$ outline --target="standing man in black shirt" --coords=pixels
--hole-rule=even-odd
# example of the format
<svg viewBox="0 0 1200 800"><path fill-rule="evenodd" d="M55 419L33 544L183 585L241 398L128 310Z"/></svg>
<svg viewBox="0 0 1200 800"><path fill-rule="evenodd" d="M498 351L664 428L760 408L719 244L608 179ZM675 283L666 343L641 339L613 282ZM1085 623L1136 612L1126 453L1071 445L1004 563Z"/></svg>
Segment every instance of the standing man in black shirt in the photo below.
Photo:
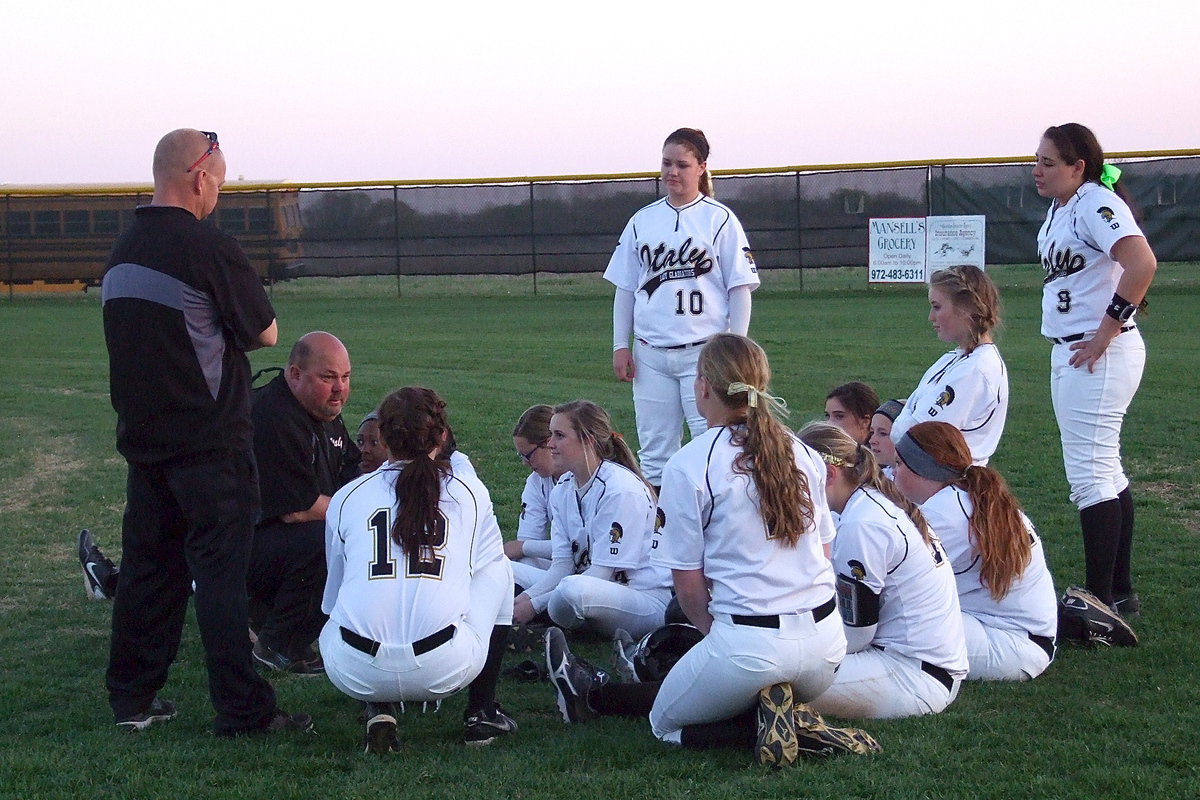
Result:
<svg viewBox="0 0 1200 800"><path fill-rule="evenodd" d="M320 330L303 335L292 348L286 369L258 393L253 404L254 450L261 475L262 515L255 532L247 584L252 604L252 623L258 632L253 657L267 668L305 675L324 674L323 662L312 647L326 621L321 605L326 575L325 540L325 511L334 492L359 474L360 453L343 423L341 412L350 394L350 359L345 346L334 336Z"/></svg>
<svg viewBox="0 0 1200 800"><path fill-rule="evenodd" d="M109 356L111 401L117 415L117 448L128 462L127 501L122 530L123 559L113 613L110 657L106 682L117 726L136 731L176 716L175 704L158 697L178 648L189 595L194 580L196 614L205 653L216 735L233 736L256 731L309 730L313 723L308 715L290 715L278 708L272 687L253 669L246 621L248 616L245 580L259 498L252 444L248 351L277 343L275 314L258 277L235 240L202 221L214 211L227 169L216 134L180 128L164 136L155 150L153 165L155 190L151 205L137 208L132 227L118 238L102 280L104 332Z"/></svg>

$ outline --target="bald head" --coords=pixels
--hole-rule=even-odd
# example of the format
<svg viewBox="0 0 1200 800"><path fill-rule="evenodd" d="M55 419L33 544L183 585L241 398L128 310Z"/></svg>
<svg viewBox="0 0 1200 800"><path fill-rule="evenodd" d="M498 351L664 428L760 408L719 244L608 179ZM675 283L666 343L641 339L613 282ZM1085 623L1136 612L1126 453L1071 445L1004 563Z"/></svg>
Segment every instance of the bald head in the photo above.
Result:
<svg viewBox="0 0 1200 800"><path fill-rule="evenodd" d="M313 417L325 421L333 420L340 414L350 391L350 361L347 349L336 337L321 330L303 335L293 346L285 373L288 384L297 400Z"/></svg>
<svg viewBox="0 0 1200 800"><path fill-rule="evenodd" d="M210 143L208 136L197 129L184 128L175 130L165 135L159 142L154 153L153 172L156 184L162 181L179 181L188 182L188 168L207 153ZM220 159L223 164L223 158L218 147L206 160Z"/></svg>
<svg viewBox="0 0 1200 800"><path fill-rule="evenodd" d="M155 191L152 205L181 207L190 211L199 219L203 219L214 211L225 176L226 168L224 156L217 145L206 158L211 143L207 135L197 129L183 128L167 133L159 142L154 153L153 168ZM187 170L203 157L204 159L191 171Z"/></svg>

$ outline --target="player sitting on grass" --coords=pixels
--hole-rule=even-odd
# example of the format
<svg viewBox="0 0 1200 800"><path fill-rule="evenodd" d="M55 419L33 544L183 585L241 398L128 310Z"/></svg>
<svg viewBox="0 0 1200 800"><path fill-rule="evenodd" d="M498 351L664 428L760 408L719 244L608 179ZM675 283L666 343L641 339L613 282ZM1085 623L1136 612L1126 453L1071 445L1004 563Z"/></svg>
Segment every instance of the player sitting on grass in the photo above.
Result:
<svg viewBox="0 0 1200 800"><path fill-rule="evenodd" d="M620 627L639 637L662 625L671 590L668 570L651 564L649 558L655 518L655 499L624 439L613 430L607 411L590 401L580 400L556 406L550 425L549 449L555 470L563 475L551 492L552 538L552 564L547 571L515 599L514 620L527 624L539 611L546 610L556 625L572 630L587 627L609 638Z"/></svg>
<svg viewBox="0 0 1200 800"><path fill-rule="evenodd" d="M941 712L954 700L968 665L953 574L937 540L913 503L906 500L892 483L882 477L870 450L833 425L813 422L799 431L799 438L819 453L826 464L826 495L831 509L839 515L831 555L837 578L839 606L849 650L831 686L811 703L818 711L842 717L889 718Z"/></svg>
<svg viewBox="0 0 1200 800"><path fill-rule="evenodd" d="M661 740L693 749L727 746L753 749L757 762L779 766L795 763L799 754L868 753L879 746L864 732L830 728L805 704L830 686L845 652L845 640L834 597L835 578L823 544L833 537L832 522L824 497L824 462L774 418L783 402L767 393L770 372L764 352L751 339L727 333L713 337L700 352L695 390L697 405L710 427L671 457L665 468L652 562L671 569L683 612L705 637L683 655L662 680L618 685L570 652L561 631L551 628L546 637L547 663L565 721L579 722L599 714L648 715L653 733Z"/></svg>
<svg viewBox="0 0 1200 800"><path fill-rule="evenodd" d="M965 439L955 426L939 422L926 422L913 426L897 444L897 487L916 503L941 541L956 578L970 665L969 679L1028 680L1044 672L1053 658L1057 619L1055 592L1040 540L1002 476L992 468L974 465Z"/></svg>

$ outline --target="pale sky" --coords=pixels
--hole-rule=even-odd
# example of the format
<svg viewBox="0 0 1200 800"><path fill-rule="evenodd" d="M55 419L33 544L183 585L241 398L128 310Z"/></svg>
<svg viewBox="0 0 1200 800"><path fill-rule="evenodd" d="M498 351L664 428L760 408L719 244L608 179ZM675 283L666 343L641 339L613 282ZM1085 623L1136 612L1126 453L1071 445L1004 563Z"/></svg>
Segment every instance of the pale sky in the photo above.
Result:
<svg viewBox="0 0 1200 800"><path fill-rule="evenodd" d="M713 147L708 166L715 169L1032 154L1045 126L1074 120L1093 127L1106 151L1200 148L1200 66L1195 59L1200 3L1188 2L972 2L799 2L674 2L607 0L545 2L433 0L311 3L307 0L26 2L5 1L0 36L5 67L0 86L0 183L150 182L150 157L159 136L177 126L218 131L232 180L346 181L605 174L656 170L664 136L681 125L704 128Z"/></svg>

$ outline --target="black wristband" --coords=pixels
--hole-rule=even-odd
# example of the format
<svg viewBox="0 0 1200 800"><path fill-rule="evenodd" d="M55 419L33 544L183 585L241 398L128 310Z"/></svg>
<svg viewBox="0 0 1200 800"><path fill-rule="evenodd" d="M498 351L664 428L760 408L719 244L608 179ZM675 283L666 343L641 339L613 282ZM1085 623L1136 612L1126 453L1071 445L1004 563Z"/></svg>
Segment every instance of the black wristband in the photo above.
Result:
<svg viewBox="0 0 1200 800"><path fill-rule="evenodd" d="M1106 314L1119 322L1123 323L1128 321L1133 316L1137 309L1135 305L1118 294L1114 293L1112 300L1106 309Z"/></svg>

